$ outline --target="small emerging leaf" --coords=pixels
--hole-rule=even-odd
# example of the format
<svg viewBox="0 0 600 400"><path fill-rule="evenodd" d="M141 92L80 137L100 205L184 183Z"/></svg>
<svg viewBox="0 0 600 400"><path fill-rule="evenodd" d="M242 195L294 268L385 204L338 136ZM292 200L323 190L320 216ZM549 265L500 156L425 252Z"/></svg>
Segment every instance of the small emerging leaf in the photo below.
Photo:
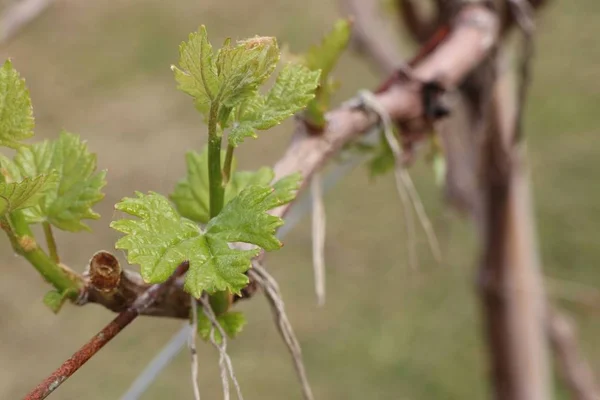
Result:
<svg viewBox="0 0 600 400"><path fill-rule="evenodd" d="M209 297L209 303L213 311L217 316L222 314L228 311L233 301L233 297L229 292L225 291L220 291L222 292L217 292L213 294Z"/></svg>
<svg viewBox="0 0 600 400"><path fill-rule="evenodd" d="M58 182L58 176L55 171L47 175L39 175L33 178L26 178L20 182L0 183L0 215L21 209L36 206L47 192L55 189Z"/></svg>
<svg viewBox="0 0 600 400"><path fill-rule="evenodd" d="M180 46L180 59L179 64L182 69L172 66L176 80L179 84L178 88L194 98L196 107L202 114L206 115L210 109L211 103L216 97L220 88L216 65L213 59L213 53L212 46L208 40L206 29L203 24L197 32L190 34L188 42L183 42Z"/></svg>
<svg viewBox="0 0 600 400"><path fill-rule="evenodd" d="M445 157L441 154L436 154L432 162L433 164L433 168L435 177L435 181L438 186L442 186L445 181L446 177L446 162Z"/></svg>
<svg viewBox="0 0 600 400"><path fill-rule="evenodd" d="M235 338L243 329L247 322L245 316L240 312L227 312L216 317L216 318L226 334L230 338ZM212 328L212 324L201 308L199 308L197 330L200 337L206 341L210 340L210 333ZM220 344L222 340L221 332L216 328L214 330L214 338L216 343Z"/></svg>
<svg viewBox="0 0 600 400"><path fill-rule="evenodd" d="M208 151L205 147L201 154L191 151L186 153L186 157L187 173L186 177L178 182L174 192L170 197L174 203L179 213L184 217L200 223L207 223L210 218L209 207L209 188L208 165Z"/></svg>
<svg viewBox="0 0 600 400"><path fill-rule="evenodd" d="M265 186L270 184L274 178L274 173L272 169L268 167L263 167L256 171L236 171L228 184L225 188L225 205L235 197L245 188L252 185L261 185Z"/></svg>
<svg viewBox="0 0 600 400"><path fill-rule="evenodd" d="M278 76L274 85L266 96L256 94L245 102L240 108L239 115L233 128L228 137L229 142L232 146L236 146L248 137L256 137L255 130L263 130L270 129L304 108L309 101L315 97L314 92L319 83L320 72L311 70L299 64L287 64Z"/></svg>
<svg viewBox="0 0 600 400"><path fill-rule="evenodd" d="M25 81L21 79L19 74L14 68L10 60L7 60L0 69L0 146L4 146L12 148L17 148L22 147L20 141L32 137L34 124L33 112L29 93L25 85Z"/></svg>
<svg viewBox="0 0 600 400"><path fill-rule="evenodd" d="M183 216L196 222L206 224L210 218L209 207L209 188L208 165L208 148L204 147L201 153L191 151L186 154L186 159L187 173L186 177L177 183L174 193L169 196L174 203L179 213ZM234 156L232 164L231 170L235 172L236 164L236 160ZM225 159L225 153L223 150L221 158L222 167ZM236 179L236 173L234 173L232 181Z"/></svg>
<svg viewBox="0 0 600 400"><path fill-rule="evenodd" d="M337 21L331 31L323 37L322 42L318 45L311 47L305 56L305 65L312 70L321 70L321 83L323 84L327 82L329 75L335 66L339 58L348 45L350 39L352 23L349 20L343 19Z"/></svg>
<svg viewBox="0 0 600 400"><path fill-rule="evenodd" d="M1 154L0 155L0 182L4 182L9 183L18 181L22 180L21 175L19 168L15 165L11 159Z"/></svg>
<svg viewBox="0 0 600 400"><path fill-rule="evenodd" d="M322 127L326 124L325 113L330 105L330 99L337 86L329 76L349 42L351 34L351 21L347 20L338 20L332 30L325 36L320 44L312 47L303 58L303 63L312 71L321 70L320 82L319 87L316 92L316 97L307 106L305 117L308 122L317 127Z"/></svg>
<svg viewBox="0 0 600 400"><path fill-rule="evenodd" d="M42 174L50 174L56 172L58 176L58 183L53 190L49 190L38 206L25 209L24 214L30 223L46 221L60 229L73 232L90 229L82 220L87 219L97 219L101 216L92 210L92 206L99 202L104 196L101 190L106 184L105 177L106 171L96 172L96 155L89 152L86 143L80 140L79 136L62 131L58 139L36 143L30 147L23 147L19 149L14 159L14 165L7 168L11 175L18 174L13 180L21 177L32 177Z"/></svg>
<svg viewBox="0 0 600 400"><path fill-rule="evenodd" d="M368 167L372 178L383 175L389 171L393 170L395 163L395 158L393 153L389 145L382 132L380 134L380 140L375 150L375 154L372 159L368 163Z"/></svg>
<svg viewBox="0 0 600 400"><path fill-rule="evenodd" d="M279 59L279 51L275 38L269 37L257 37L237 42L235 46L231 46L229 38L215 56L204 25L197 32L190 34L188 41L180 44L180 56L179 67L173 66L173 70L180 89L194 98L196 107L206 118L212 106L218 107L213 110L218 113L217 117L222 126L226 126L230 114L233 108L255 94L259 86L267 80L274 70Z"/></svg>
<svg viewBox="0 0 600 400"><path fill-rule="evenodd" d="M60 310L68 298L71 293L70 291L60 292L56 290L51 291L47 292L43 299L43 303L50 308L53 313L57 314Z"/></svg>
<svg viewBox="0 0 600 400"><path fill-rule="evenodd" d="M191 152L186 153L187 174L185 178L178 183L173 194L169 197L174 203L178 211L182 216L199 223L206 224L210 220L209 206L208 150L206 146L201 153ZM243 171L235 171L236 161L235 156L232 165L232 176L225 188L225 204L238 195L241 190L250 185L269 185L274 176L273 172L270 168L264 167L255 172ZM222 163L225 157L221 157Z"/></svg>
<svg viewBox="0 0 600 400"><path fill-rule="evenodd" d="M219 80L221 84L220 102L226 106L232 108L238 105L248 98L254 95L258 89L272 74L279 60L279 51L275 37L257 37L237 42L237 46L231 46L228 40L219 51L217 57L217 65Z"/></svg>

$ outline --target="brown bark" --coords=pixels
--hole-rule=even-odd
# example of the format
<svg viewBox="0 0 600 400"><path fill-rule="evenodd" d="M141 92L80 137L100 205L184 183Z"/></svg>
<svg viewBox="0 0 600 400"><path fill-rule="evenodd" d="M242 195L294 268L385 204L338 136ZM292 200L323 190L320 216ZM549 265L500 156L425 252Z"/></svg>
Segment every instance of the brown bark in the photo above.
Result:
<svg viewBox="0 0 600 400"><path fill-rule="evenodd" d="M343 0L341 3L343 10L351 16L354 20L352 40L351 45L360 53L364 53L368 54L368 59L373 60L376 68L385 75L391 74L402 65L403 59L399 50L399 44L394 41L393 35L388 34L381 14L378 0Z"/></svg>
<svg viewBox="0 0 600 400"><path fill-rule="evenodd" d="M600 389L596 384L594 375L587 362L582 356L577 341L576 333L572 323L563 315L555 311L551 311L549 315L548 324L548 328L553 349L557 360L560 373L566 385L571 392L574 400L600 400Z"/></svg>

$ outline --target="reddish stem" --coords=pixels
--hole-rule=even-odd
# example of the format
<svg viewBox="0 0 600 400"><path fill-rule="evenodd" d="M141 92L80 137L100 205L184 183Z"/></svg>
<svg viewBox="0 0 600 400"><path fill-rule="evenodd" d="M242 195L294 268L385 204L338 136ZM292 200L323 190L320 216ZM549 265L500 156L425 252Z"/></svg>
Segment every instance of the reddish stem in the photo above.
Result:
<svg viewBox="0 0 600 400"><path fill-rule="evenodd" d="M75 353L25 397L25 400L39 400L44 399L48 396L91 358L106 344L139 315L138 311L130 308L120 314L89 341Z"/></svg>
<svg viewBox="0 0 600 400"><path fill-rule="evenodd" d="M153 303L173 282L178 277L184 274L187 270L189 266L188 262L185 262L180 265L169 279L163 283L151 286L146 292L137 299L131 307L122 312L89 341L76 352L57 369L28 394L24 398L24 400L41 400L47 397L80 368L103 347L137 317L142 311Z"/></svg>

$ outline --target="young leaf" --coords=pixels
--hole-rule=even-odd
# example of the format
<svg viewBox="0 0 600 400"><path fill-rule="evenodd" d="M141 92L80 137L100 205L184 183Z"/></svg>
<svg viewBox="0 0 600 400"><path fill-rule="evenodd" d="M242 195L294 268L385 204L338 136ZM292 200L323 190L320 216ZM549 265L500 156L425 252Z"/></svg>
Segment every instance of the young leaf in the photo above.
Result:
<svg viewBox="0 0 600 400"><path fill-rule="evenodd" d="M244 316L241 312L228 312L217 317L218 320L226 334L231 338L235 338L243 329L247 322Z"/></svg>
<svg viewBox="0 0 600 400"><path fill-rule="evenodd" d="M170 195L170 199L174 202L178 212L184 217L200 223L207 223L210 218L209 207L209 188L208 165L208 152L206 147L200 154L192 151L186 153L187 174L185 178L179 181L176 186L174 193Z"/></svg>
<svg viewBox="0 0 600 400"><path fill-rule="evenodd" d="M316 92L316 97L307 106L305 114L306 120L316 127L322 127L326 124L325 113L329 107L331 96L337 86L330 78L330 74L349 42L351 31L351 22L348 20L338 20L334 26L333 30L326 35L318 46L313 46L303 58L303 63L311 70L321 70L320 82L319 87Z"/></svg>
<svg viewBox="0 0 600 400"><path fill-rule="evenodd" d="M305 56L305 65L312 70L321 70L321 84L326 83L332 70L335 66L339 58L347 46L351 35L351 31L352 23L348 20L341 19L337 21L331 31L324 37L319 45L311 47Z"/></svg>
<svg viewBox="0 0 600 400"><path fill-rule="evenodd" d="M0 155L0 182L4 182L8 183L13 182L20 181L22 180L21 173L18 168L11 159L1 154Z"/></svg>
<svg viewBox="0 0 600 400"><path fill-rule="evenodd" d="M115 209L139 218L138 220L126 219L118 220L111 223L110 227L127 235L117 241L116 248L128 250L128 262L141 265L141 275L146 282L159 283L169 278L179 264L186 260L192 247L201 247L202 235L198 226L191 221L181 217L172 207L166 198L156 193L145 195L136 191L137 198L125 198L115 205Z"/></svg>
<svg viewBox="0 0 600 400"><path fill-rule="evenodd" d="M68 291L60 292L57 290L53 290L48 292L47 292L43 299L43 303L51 309L54 314L58 313L71 293Z"/></svg>
<svg viewBox="0 0 600 400"><path fill-rule="evenodd" d="M216 65L213 59L213 53L212 46L208 40L206 29L203 24L198 31L190 34L188 42L182 42L179 49L180 55L179 68L172 66L179 89L186 93L194 98L196 108L205 115L208 114L212 101L214 101L220 88L220 83L218 78Z"/></svg>
<svg viewBox="0 0 600 400"><path fill-rule="evenodd" d="M170 199L174 202L177 210L182 216L199 223L206 224L210 220L209 206L208 151L205 147L200 154L193 152L186 153L187 176L179 182L176 187L174 193L170 195ZM234 172L229 182L225 188L225 204L233 198L245 187L251 185L269 185L274 176L273 171L269 167L264 167L255 172L244 171ZM236 161L234 156L232 167L233 172L235 169ZM222 163L225 157L221 157Z"/></svg>
<svg viewBox="0 0 600 400"><path fill-rule="evenodd" d="M446 162L445 158L443 154L436 154L432 162L434 171L435 181L438 186L443 186L446 178L446 173L447 169Z"/></svg>
<svg viewBox="0 0 600 400"><path fill-rule="evenodd" d="M226 312L230 309L233 299L232 294L226 291L220 291L222 292L217 292L209 296L209 303L213 311L217 316L222 314Z"/></svg>
<svg viewBox="0 0 600 400"><path fill-rule="evenodd" d="M187 173L186 177L178 182L174 192L169 197L174 203L179 213L183 216L196 222L206 224L210 218L209 207L209 186L208 163L208 149L206 146L201 153L191 151L186 153L186 159ZM234 156L231 169L234 172L236 165L236 160ZM225 158L224 156L225 152L222 152L221 162L224 163ZM232 181L236 179L236 173L234 173Z"/></svg>
<svg viewBox="0 0 600 400"><path fill-rule="evenodd" d="M231 46L229 39L219 51L217 57L217 64L218 74L221 85L220 102L227 107L232 108L238 105L248 98L253 96L261 85L266 81L273 72L279 60L279 51L275 37L255 37L243 41L239 41L235 47Z"/></svg>
<svg viewBox="0 0 600 400"><path fill-rule="evenodd" d="M372 178L383 175L389 171L393 170L395 163L395 158L391 149L387 141L382 133L380 134L381 138L375 150L375 154L368 163L368 167Z"/></svg>
<svg viewBox="0 0 600 400"><path fill-rule="evenodd" d="M0 146L4 146L17 149L21 146L20 141L32 137L34 124L33 112L30 97L24 81L13 67L11 61L7 59L0 70Z"/></svg>
<svg viewBox="0 0 600 400"><path fill-rule="evenodd" d="M276 229L283 224L283 219L269 214L266 211L289 202L294 198L299 185L299 175L292 175L277 182L272 187L255 185L249 186L244 189L226 205L218 216L210 220L206 228L206 234L212 238L216 238L229 242L243 242L257 245L268 251L275 250L281 248L281 243L275 236Z"/></svg>
<svg viewBox="0 0 600 400"><path fill-rule="evenodd" d="M218 52L215 60L211 44L208 40L205 26L201 26L199 31L191 34L188 41L180 44L180 68L172 66L179 89L193 97L197 109L207 117L212 105L217 105L218 118L222 126L226 125L230 114L233 108L256 93L259 86L267 80L274 70L279 59L279 51L275 38L269 37L257 37L238 42L235 46L231 46L229 38Z"/></svg>
<svg viewBox="0 0 600 400"><path fill-rule="evenodd" d="M219 291L229 290L231 293L240 294L242 289L249 283L248 277L244 273L251 267L251 259L255 257L259 254L259 250L251 250L243 251L230 248L227 242L216 238L212 238L206 235L190 261L190 268L187 274L184 289L198 299L204 290L210 294Z"/></svg>
<svg viewBox="0 0 600 400"><path fill-rule="evenodd" d="M266 213L265 201L273 189L267 186L249 186L225 206L219 215L211 220L206 227L208 235L230 242L242 242L254 244L268 251L281 248L281 243L275 236L276 229L284 223L282 219Z"/></svg>
<svg viewBox="0 0 600 400"><path fill-rule="evenodd" d="M294 200L299 189L302 179L301 173L294 173L282 178L273 184L273 190L269 195L265 201L265 207L270 210L288 203Z"/></svg>
<svg viewBox="0 0 600 400"><path fill-rule="evenodd" d="M235 338L243 329L247 322L245 316L240 312L227 312L216 317L216 318L219 323L228 337ZM212 324L211 322L201 309L199 309L197 330L200 337L206 341L210 340L210 333L212 328ZM222 337L219 330L215 328L214 331L214 338L216 342L220 344L222 340Z"/></svg>
<svg viewBox="0 0 600 400"><path fill-rule="evenodd" d="M447 169L446 161L442 145L441 145L439 136L434 131L430 137L429 143L430 147L427 155L426 156L426 160L431 163L433 170L436 184L442 187L446 178L446 167Z"/></svg>
<svg viewBox="0 0 600 400"><path fill-rule="evenodd" d="M287 64L278 76L274 85L266 97L258 94L250 98L241 106L237 120L228 137L228 142L235 147L247 137L256 137L255 130L265 130L271 128L304 108L309 101L315 97L314 92L319 83L320 72L311 70L299 64Z"/></svg>
<svg viewBox="0 0 600 400"><path fill-rule="evenodd" d="M49 174L56 170L58 177L58 183L53 190L49 190L38 206L25 209L24 214L30 223L46 221L60 229L73 232L90 229L82 220L87 219L98 219L100 215L93 211L91 207L101 200L104 196L101 190L105 185L105 171L96 172L96 156L88 151L86 143L80 140L79 136L62 131L58 140L37 143L27 148L23 147L19 149L14 159L14 163L23 177L31 177L41 174Z"/></svg>
<svg viewBox="0 0 600 400"><path fill-rule="evenodd" d="M26 178L19 182L4 183L0 182L0 215L20 209L36 206L45 194L55 188L58 182L58 175L54 172L47 175L39 175L33 178Z"/></svg>
<svg viewBox="0 0 600 400"><path fill-rule="evenodd" d="M250 266L250 259L258 254L257 250L243 251L231 249L226 241L204 235L198 226L193 222L180 216L164 196L154 193L146 195L137 192L137 198L125 198L115 206L116 209L138 218L117 220L111 223L112 228L127 235L117 241L116 248L128 250L128 262L141 265L141 275L146 282L157 283L165 281L182 261L189 261L190 265L186 278L185 289L196 297L200 297L203 291L211 292L227 290L237 294L249 281L244 273Z"/></svg>
<svg viewBox="0 0 600 400"><path fill-rule="evenodd" d="M239 171L235 172L225 189L225 204L226 204L238 195L245 187L252 185L261 185L265 186L270 184L274 177L274 173L272 169L268 167L263 167L256 171Z"/></svg>

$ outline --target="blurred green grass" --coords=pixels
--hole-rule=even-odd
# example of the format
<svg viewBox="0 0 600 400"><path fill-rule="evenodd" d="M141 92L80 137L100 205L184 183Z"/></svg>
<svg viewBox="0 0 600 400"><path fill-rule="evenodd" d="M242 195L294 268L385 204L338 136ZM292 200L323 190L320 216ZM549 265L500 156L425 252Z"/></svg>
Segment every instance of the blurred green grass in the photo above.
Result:
<svg viewBox="0 0 600 400"><path fill-rule="evenodd" d="M420 162L412 173L444 247L444 265L436 266L428 253L423 235L419 236L420 271L411 271L406 263L402 213L390 177L371 182L364 168L357 169L325 199L328 212L328 300L325 308L316 308L312 285L309 218L288 236L284 250L269 256L268 266L281 284L290 317L303 346L307 367L318 399L482 399L487 395L487 369L474 282L476 240L468 224L445 208L428 167ZM256 34L273 35L299 52L318 39L339 15L334 1L215 1L101 0L94 2L59 2L22 32L18 38L0 50L3 58L10 57L27 81L33 98L38 138L55 137L62 128L81 134L98 154L100 167L109 169L106 200L97 208L104 218L91 224L95 234L57 234L63 261L81 271L95 250L112 248L117 235L108 229L114 203L134 190L170 192L184 171L183 152L203 145L206 133L188 98L177 91L168 65L177 61L177 45L202 23L206 24L214 44L227 37L242 38ZM598 232L600 225L599 147L600 51L597 41L600 3L590 0L551 3L540 20L533 88L526 119L541 247L546 275L600 288ZM110 313L96 306L80 308L68 306L56 317L40 302L48 287L29 265L13 255L4 240L0 244L0 308L0 399L18 399L112 318ZM148 318L137 320L54 394L51 399L117 399L141 370L180 325L181 321ZM300 399L300 393L289 357L274 328L266 301L259 297L238 307L248 314L249 324L243 335L231 343L231 353L246 399ZM243 146L239 164L247 169L275 161L288 144L292 124L286 124ZM144 399L191 398L188 354L184 351L154 384ZM583 349L596 371L600 371L600 321L596 312L573 304L563 303L579 324ZM378 80L361 58L346 54L335 74L344 83L337 100L343 100L364 87L373 87ZM200 345L200 385L205 398L220 398L217 358L212 348Z"/></svg>

